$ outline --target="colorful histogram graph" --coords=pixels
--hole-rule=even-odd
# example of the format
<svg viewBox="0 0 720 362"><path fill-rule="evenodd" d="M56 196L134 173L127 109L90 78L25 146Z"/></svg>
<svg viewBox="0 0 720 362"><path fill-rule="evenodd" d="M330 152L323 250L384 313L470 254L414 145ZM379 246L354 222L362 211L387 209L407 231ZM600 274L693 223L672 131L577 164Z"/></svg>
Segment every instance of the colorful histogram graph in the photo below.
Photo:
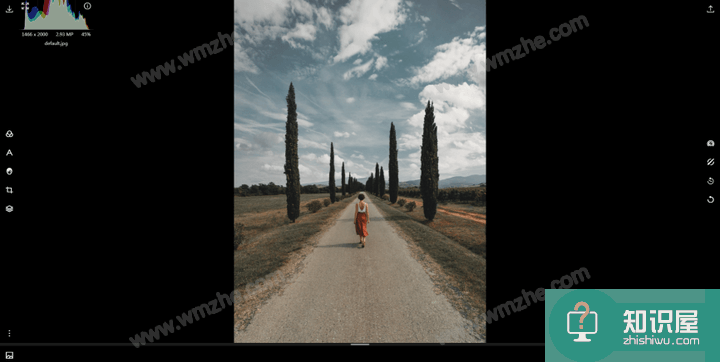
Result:
<svg viewBox="0 0 720 362"><path fill-rule="evenodd" d="M84 17L77 10L72 8L68 0L44 0L44 4L41 10L34 6L30 9L26 9L25 14L25 30L89 30Z"/></svg>

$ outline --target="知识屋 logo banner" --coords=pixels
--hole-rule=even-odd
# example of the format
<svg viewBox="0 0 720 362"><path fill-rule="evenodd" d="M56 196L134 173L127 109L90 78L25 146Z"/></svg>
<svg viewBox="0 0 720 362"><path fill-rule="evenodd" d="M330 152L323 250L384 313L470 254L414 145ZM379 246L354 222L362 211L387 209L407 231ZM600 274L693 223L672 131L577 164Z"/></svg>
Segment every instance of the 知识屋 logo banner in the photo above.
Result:
<svg viewBox="0 0 720 362"><path fill-rule="evenodd" d="M588 290L548 289L545 293L545 361L552 361L644 361L680 361L687 362L720 360L720 326L720 290L627 290L621 289Z"/></svg>

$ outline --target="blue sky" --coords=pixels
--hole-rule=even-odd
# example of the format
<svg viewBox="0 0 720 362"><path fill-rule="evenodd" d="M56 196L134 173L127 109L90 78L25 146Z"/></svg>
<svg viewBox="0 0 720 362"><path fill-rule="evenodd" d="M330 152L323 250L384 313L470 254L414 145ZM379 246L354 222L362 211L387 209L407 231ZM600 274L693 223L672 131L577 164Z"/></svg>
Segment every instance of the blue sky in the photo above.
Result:
<svg viewBox="0 0 720 362"><path fill-rule="evenodd" d="M441 0L419 1L393 0L308 1L304 0L235 0L234 62L235 186L272 182L284 185L284 141L287 107L285 99L291 81L295 88L299 127L299 165L302 184L328 180L330 143L334 143L336 179L340 178L341 164L345 161L345 170L360 178L368 177L378 162L387 171L389 148L389 133L391 122L395 125L398 143L399 181L420 179L420 152L425 105L429 99L434 103L438 137L440 179L485 173L486 158L485 3L477 0Z"/></svg>

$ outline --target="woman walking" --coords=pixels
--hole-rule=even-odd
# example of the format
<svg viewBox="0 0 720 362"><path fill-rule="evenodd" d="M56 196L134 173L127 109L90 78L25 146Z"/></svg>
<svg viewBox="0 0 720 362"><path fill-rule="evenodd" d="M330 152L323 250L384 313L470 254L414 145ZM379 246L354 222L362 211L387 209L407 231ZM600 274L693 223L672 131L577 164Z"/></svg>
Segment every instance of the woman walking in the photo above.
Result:
<svg viewBox="0 0 720 362"><path fill-rule="evenodd" d="M358 197L360 201L356 204L354 220L356 232L360 237L360 242L358 248L365 248L365 238L368 234L367 229L367 225L369 222L369 212L367 204L363 201L365 197L363 193L360 193Z"/></svg>

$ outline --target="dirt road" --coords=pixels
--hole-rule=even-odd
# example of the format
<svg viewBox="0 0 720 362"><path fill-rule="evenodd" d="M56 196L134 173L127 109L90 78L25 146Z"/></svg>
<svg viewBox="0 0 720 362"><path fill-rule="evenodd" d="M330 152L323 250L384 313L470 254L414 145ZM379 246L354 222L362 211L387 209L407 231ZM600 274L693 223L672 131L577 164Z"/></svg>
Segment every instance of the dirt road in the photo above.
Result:
<svg viewBox="0 0 720 362"><path fill-rule="evenodd" d="M365 248L357 248L359 240L353 226L354 202L341 213L337 221L321 238L316 248L307 257L303 271L292 280L281 293L272 297L261 307L245 330L237 334L235 341L241 343L397 343L479 342L477 338L468 332L470 323L456 311L442 294L438 295L433 292L433 283L422 267L411 255L406 242L399 237L373 204L367 199L371 216ZM452 340L442 340L451 334Z"/></svg>

